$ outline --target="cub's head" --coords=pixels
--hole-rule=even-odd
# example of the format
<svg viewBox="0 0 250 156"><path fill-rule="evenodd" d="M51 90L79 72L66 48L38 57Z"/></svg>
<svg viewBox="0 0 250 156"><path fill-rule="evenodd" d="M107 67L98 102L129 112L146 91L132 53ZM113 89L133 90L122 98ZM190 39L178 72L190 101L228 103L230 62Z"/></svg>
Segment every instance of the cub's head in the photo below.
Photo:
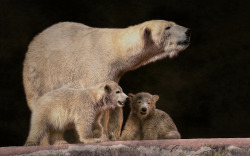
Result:
<svg viewBox="0 0 250 156"><path fill-rule="evenodd" d="M145 64L161 59L167 56L172 57L178 54L178 52L183 50L187 48L190 42L191 31L189 29L179 25L173 22L161 20L151 20L153 21L148 21L141 24L140 32L144 42L144 47L149 50L148 52L149 54L151 51L151 56Z"/></svg>
<svg viewBox="0 0 250 156"><path fill-rule="evenodd" d="M115 82L113 81L108 81L103 84L104 87L103 102L105 106L106 107L113 108L118 106L119 107L123 107L125 103L127 98L129 97L124 93L123 92L122 88Z"/></svg>
<svg viewBox="0 0 250 156"><path fill-rule="evenodd" d="M155 111L155 107L157 100L158 102L159 96L157 95L152 95L148 93L142 92L141 93L137 93L136 95L130 93L129 96L130 103L130 107L132 112L133 113L142 118L143 118Z"/></svg>

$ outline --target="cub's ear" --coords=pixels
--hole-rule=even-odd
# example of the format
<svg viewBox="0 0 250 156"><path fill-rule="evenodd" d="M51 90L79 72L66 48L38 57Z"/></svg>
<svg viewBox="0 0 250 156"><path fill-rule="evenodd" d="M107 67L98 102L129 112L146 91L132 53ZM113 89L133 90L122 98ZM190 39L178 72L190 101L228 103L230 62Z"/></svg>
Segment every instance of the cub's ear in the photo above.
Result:
<svg viewBox="0 0 250 156"><path fill-rule="evenodd" d="M107 83L104 88L106 93L108 93L108 94L112 92L112 89L111 88Z"/></svg>
<svg viewBox="0 0 250 156"><path fill-rule="evenodd" d="M153 95L152 99L153 99L154 102L157 102L159 99L159 95Z"/></svg>
<svg viewBox="0 0 250 156"><path fill-rule="evenodd" d="M130 102L134 97L135 95L131 93L129 93L128 95Z"/></svg>

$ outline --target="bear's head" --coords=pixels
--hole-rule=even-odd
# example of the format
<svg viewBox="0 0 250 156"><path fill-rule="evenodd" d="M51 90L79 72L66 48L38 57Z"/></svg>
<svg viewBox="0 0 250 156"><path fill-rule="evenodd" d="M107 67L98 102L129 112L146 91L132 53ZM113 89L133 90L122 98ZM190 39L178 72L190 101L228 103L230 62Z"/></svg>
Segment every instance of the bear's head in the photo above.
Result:
<svg viewBox="0 0 250 156"><path fill-rule="evenodd" d="M144 92L140 92L142 93L137 93L136 95L129 93L129 97L130 103L131 112L135 114L141 118L144 118L149 115L155 112L156 105L155 107L157 100L158 102L159 96L157 95L152 95L148 93Z"/></svg>
<svg viewBox="0 0 250 156"><path fill-rule="evenodd" d="M102 85L103 93L102 97L103 101L103 106L106 108L112 108L119 107L123 107L128 97L123 91L122 89L116 82L112 81L107 81L109 82L104 82Z"/></svg>
<svg viewBox="0 0 250 156"><path fill-rule="evenodd" d="M163 58L167 56L172 57L177 55L179 51L181 51L187 48L190 42L191 31L189 29L179 25L173 22L161 20L153 20L151 21L147 21L142 24L140 29L140 33L143 39L145 50L146 48L146 53L149 54L149 58L144 64L144 65L155 61Z"/></svg>

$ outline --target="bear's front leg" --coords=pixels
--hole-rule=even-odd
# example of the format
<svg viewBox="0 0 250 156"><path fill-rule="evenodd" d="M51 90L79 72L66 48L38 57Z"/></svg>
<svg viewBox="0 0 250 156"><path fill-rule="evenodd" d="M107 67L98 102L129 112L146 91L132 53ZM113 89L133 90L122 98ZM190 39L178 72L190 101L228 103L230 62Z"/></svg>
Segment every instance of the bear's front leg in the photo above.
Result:
<svg viewBox="0 0 250 156"><path fill-rule="evenodd" d="M158 138L158 132L155 130L156 129L151 127L153 125L146 125L150 127L145 128L143 128L143 140L157 140Z"/></svg>
<svg viewBox="0 0 250 156"><path fill-rule="evenodd" d="M81 117L80 121L78 118L78 120L75 124L76 129L78 133L80 142L87 143L94 143L101 142L101 139L99 138L93 138L92 128L94 120L93 118L89 117L90 118L85 118L85 120L82 120L81 116L80 119Z"/></svg>
<svg viewBox="0 0 250 156"><path fill-rule="evenodd" d="M122 136L121 134L120 140L142 140L142 131L140 126L140 122L136 116L130 114L126 123L123 131L122 132Z"/></svg>
<svg viewBox="0 0 250 156"><path fill-rule="evenodd" d="M87 143L96 143L101 142L101 139L99 138L93 138L93 137L92 133L91 128L88 128L81 124L77 124L76 127L76 129L79 135L79 138L80 142Z"/></svg>
<svg viewBox="0 0 250 156"><path fill-rule="evenodd" d="M123 112L122 108L118 107L114 108L116 109L111 109L107 110L109 111L109 120L107 121L108 123L108 135L109 139L113 141L121 139L120 138L121 131L123 119Z"/></svg>
<svg viewBox="0 0 250 156"><path fill-rule="evenodd" d="M104 114L103 112L99 112L95 118L95 120L92 127L93 137L96 138L100 138L102 136L103 130L103 126L106 126L103 124L102 126L100 122L106 120L106 119L107 118L103 119L103 114Z"/></svg>

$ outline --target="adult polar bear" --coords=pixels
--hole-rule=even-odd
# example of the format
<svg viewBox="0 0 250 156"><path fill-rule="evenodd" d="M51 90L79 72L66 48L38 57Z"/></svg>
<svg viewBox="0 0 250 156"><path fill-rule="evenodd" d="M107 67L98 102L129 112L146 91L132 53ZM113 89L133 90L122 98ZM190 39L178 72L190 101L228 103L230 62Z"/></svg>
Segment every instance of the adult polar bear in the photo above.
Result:
<svg viewBox="0 0 250 156"><path fill-rule="evenodd" d="M35 37L28 47L28 51L24 60L23 79L28 105L31 111L32 111L40 97L46 93L61 87L84 88L88 88L105 81L113 80L118 83L123 74L128 71L136 69L143 65L150 63L168 56L173 57L180 51L185 49L189 45L190 35L190 30L184 27L178 25L172 22L161 20L152 20L137 25L122 29L93 28L82 24L70 22L64 22L56 24L48 28ZM106 113L104 121L106 122L108 134L111 139L119 138L123 119L121 107L114 110L110 110Z"/></svg>

